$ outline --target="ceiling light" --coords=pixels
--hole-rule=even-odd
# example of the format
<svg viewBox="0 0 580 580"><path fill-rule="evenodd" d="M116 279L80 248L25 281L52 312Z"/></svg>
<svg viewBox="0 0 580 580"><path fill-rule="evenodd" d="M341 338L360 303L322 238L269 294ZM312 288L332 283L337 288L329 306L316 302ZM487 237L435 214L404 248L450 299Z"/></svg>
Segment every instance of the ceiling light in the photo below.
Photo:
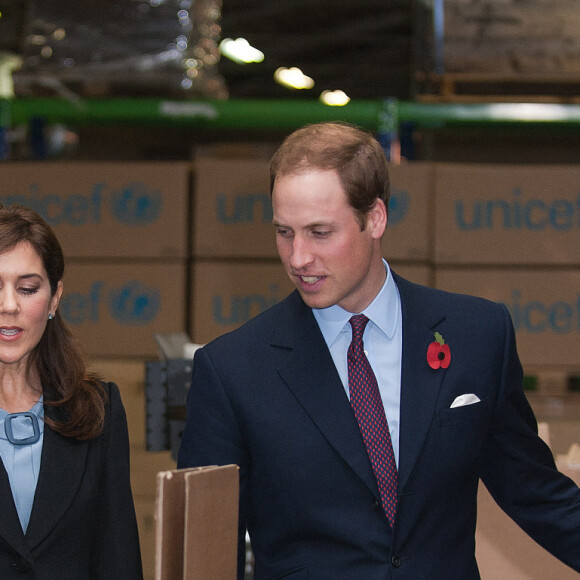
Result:
<svg viewBox="0 0 580 580"><path fill-rule="evenodd" d="M351 100L343 91L339 90L334 91L323 91L320 96L320 100L325 104L331 106L344 106Z"/></svg>
<svg viewBox="0 0 580 580"><path fill-rule="evenodd" d="M280 84L287 87L295 89L311 89L314 85L314 80L306 75L297 67L292 67L289 69L281 67L276 70L274 74L274 79Z"/></svg>
<svg viewBox="0 0 580 580"><path fill-rule="evenodd" d="M229 59L240 64L248 64L254 62L262 62L264 59L264 53L251 46L246 39L240 38L234 40L230 38L224 38L219 45L220 52Z"/></svg>
<svg viewBox="0 0 580 580"><path fill-rule="evenodd" d="M52 35L54 39L59 41L64 39L66 36L66 30L63 28L56 28L52 34Z"/></svg>

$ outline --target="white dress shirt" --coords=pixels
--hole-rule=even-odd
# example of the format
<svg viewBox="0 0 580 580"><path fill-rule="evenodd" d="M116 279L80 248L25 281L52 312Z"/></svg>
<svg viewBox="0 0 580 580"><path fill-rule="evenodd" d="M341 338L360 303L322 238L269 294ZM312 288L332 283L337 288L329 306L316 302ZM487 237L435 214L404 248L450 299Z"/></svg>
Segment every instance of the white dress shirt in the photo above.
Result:
<svg viewBox="0 0 580 580"><path fill-rule="evenodd" d="M376 377L390 431L397 467L399 462L400 387L401 383L402 337L402 313L399 293L387 262L384 260L387 275L384 285L371 304L361 312L370 319L363 336L364 348ZM336 305L323 309L312 309L330 352L348 397L349 396L347 354L352 337L352 330L348 320L353 314Z"/></svg>

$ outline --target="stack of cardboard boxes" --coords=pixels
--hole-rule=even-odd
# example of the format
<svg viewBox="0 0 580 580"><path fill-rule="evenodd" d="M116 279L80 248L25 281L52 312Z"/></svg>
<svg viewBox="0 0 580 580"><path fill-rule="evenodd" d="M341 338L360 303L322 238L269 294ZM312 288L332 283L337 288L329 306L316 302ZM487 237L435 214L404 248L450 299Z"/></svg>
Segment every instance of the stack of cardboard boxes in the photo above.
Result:
<svg viewBox="0 0 580 580"><path fill-rule="evenodd" d="M0 166L0 204L25 204L38 211L53 227L61 243L66 260L63 297L59 309L89 357L92 368L119 385L127 413L131 448L132 483L140 530L143 558L148 580L153 578L155 477L158 471L175 467L169 453L147 453L145 449L145 377L144 360L157 356L153 333L168 333L185 329L188 257L188 232L191 168L188 163L82 163L10 163Z"/></svg>
<svg viewBox="0 0 580 580"><path fill-rule="evenodd" d="M282 299L293 287L279 262L272 223L272 210L269 192L268 159L250 159L199 155L195 164L195 175L192 250L192 319L190 334L195 342L204 343L239 326L250 318ZM432 281L431 219L433 212L433 199L434 165L415 163L411 165L392 167L393 196L391 204L390 225L383 241L384 252L396 270L416 282L430 285Z"/></svg>
<svg viewBox="0 0 580 580"><path fill-rule="evenodd" d="M560 369L565 372L580 369L580 169L575 166L502 166L447 165L437 167L435 186L436 209L434 242L435 246L436 286L450 290L479 295L506 304L512 316L517 335L520 358L526 369Z"/></svg>
<svg viewBox="0 0 580 580"><path fill-rule="evenodd" d="M82 343L97 371L119 384L127 411L131 438L133 485L140 527L146 578L153 579L155 473L176 467L168 452L145 451L145 362L159 357L153 335L186 332L194 342L203 344L236 327L284 297L293 288L278 261L269 195L268 148L252 146L224 154L224 149L199 149L194 163L16 163L0 166L0 203L22 203L34 207L54 226L68 261L61 312ZM566 396L565 378L580 371L580 169L572 166L524 166L446 165L414 162L393 166L389 224L381 246L394 271L416 282L449 290L473 294L506 303L513 317L521 359L527 373L540 375L539 391L552 396ZM580 440L580 417L568 423L558 453L565 453L569 444Z"/></svg>

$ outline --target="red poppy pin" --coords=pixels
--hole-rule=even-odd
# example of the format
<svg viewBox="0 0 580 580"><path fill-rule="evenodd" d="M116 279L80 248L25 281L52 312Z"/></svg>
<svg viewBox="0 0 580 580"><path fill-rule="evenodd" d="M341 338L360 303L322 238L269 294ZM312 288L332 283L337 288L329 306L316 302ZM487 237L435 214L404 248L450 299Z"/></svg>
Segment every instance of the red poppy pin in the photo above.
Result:
<svg viewBox="0 0 580 580"><path fill-rule="evenodd" d="M451 355L449 346L445 342L442 336L439 332L435 332L434 336L436 340L429 345L427 353L427 361L430 367L434 369L442 368L446 369L449 365L451 360Z"/></svg>

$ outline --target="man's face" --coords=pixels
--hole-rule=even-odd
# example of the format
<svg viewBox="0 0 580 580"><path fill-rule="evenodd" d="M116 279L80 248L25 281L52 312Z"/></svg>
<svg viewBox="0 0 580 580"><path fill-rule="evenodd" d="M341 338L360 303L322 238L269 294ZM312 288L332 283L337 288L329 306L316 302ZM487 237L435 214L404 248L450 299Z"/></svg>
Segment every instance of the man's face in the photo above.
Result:
<svg viewBox="0 0 580 580"><path fill-rule="evenodd" d="M386 226L386 210L383 202L379 199L368 214L366 228L362 232L353 209L348 203L336 170L313 170L277 178L272 192L273 214L278 252L288 275L296 286L306 304L313 308L324 308L337 304L349 312L358 313L371 303L385 280L385 269L381 261L380 240Z"/></svg>

